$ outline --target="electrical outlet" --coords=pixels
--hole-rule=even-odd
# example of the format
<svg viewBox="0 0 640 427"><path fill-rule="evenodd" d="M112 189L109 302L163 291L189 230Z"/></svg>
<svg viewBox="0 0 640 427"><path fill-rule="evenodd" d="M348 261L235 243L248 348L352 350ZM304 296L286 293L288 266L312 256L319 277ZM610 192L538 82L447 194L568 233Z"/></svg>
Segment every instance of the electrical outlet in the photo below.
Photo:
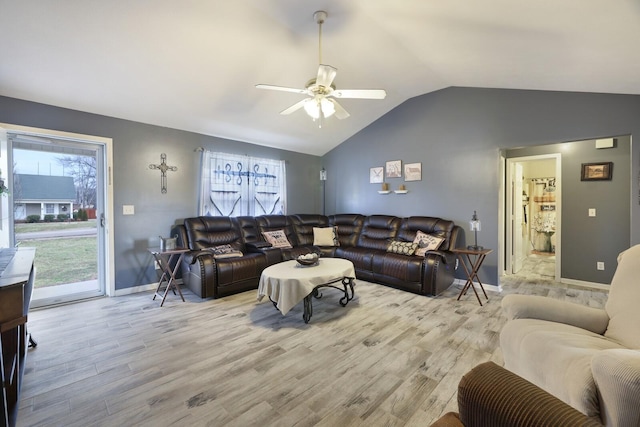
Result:
<svg viewBox="0 0 640 427"><path fill-rule="evenodd" d="M597 262L597 270L605 270L604 262Z"/></svg>
<svg viewBox="0 0 640 427"><path fill-rule="evenodd" d="M591 217L596 217L596 209L594 208L589 208L588 211L588 216Z"/></svg>
<svg viewBox="0 0 640 427"><path fill-rule="evenodd" d="M135 213L134 205L123 205L123 215L134 215Z"/></svg>

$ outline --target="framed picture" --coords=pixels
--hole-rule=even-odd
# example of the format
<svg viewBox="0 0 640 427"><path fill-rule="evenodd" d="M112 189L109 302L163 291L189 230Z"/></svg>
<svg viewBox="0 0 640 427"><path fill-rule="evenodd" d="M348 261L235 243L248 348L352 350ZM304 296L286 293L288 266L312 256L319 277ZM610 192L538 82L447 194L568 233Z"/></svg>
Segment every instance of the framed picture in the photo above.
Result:
<svg viewBox="0 0 640 427"><path fill-rule="evenodd" d="M386 164L386 178L398 178L402 176L402 165L400 160L395 160L397 161L387 161Z"/></svg>
<svg viewBox="0 0 640 427"><path fill-rule="evenodd" d="M373 167L371 168L370 169L370 183L382 183L384 179L384 168L382 167Z"/></svg>
<svg viewBox="0 0 640 427"><path fill-rule="evenodd" d="M409 164L404 164L404 181L421 181L421 163L413 163Z"/></svg>
<svg viewBox="0 0 640 427"><path fill-rule="evenodd" d="M611 180L612 176L613 162L601 162L597 163L583 163L581 173L581 181L606 180Z"/></svg>

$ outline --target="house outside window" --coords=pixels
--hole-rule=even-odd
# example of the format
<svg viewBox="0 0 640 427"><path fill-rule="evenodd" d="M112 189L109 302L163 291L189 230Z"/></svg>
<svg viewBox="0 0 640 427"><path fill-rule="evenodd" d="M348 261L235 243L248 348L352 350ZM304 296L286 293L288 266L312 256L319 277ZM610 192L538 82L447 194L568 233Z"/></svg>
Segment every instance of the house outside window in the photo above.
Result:
<svg viewBox="0 0 640 427"><path fill-rule="evenodd" d="M14 219L19 221L24 220L31 216L38 216L42 220L44 215L56 215L57 212L72 214L74 204L76 197L76 191L73 177L69 176L58 176L23 174L14 174L13 194L14 204Z"/></svg>

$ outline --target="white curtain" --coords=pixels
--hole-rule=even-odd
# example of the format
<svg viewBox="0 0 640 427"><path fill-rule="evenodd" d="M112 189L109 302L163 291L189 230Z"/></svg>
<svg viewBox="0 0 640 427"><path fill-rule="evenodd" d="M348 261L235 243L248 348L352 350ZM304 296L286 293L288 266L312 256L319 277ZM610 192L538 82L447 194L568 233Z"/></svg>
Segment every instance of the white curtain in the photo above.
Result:
<svg viewBox="0 0 640 427"><path fill-rule="evenodd" d="M285 162L280 160L264 159L225 153L202 151L201 192L199 206L199 215L208 216L236 216L249 215L254 216L268 214L286 214L286 185Z"/></svg>

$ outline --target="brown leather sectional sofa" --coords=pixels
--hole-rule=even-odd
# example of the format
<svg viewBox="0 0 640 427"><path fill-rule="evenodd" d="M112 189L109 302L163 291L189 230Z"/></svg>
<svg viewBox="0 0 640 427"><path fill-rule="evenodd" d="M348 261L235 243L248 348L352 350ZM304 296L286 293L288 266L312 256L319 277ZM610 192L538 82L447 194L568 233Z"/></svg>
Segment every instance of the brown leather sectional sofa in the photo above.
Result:
<svg viewBox="0 0 640 427"><path fill-rule="evenodd" d="M336 215L297 214L293 215L269 215L254 217L194 217L172 227L171 235L177 237L177 245L191 249L185 255L180 270L184 285L201 298L218 298L257 288L261 273L267 266L311 252L319 253L324 257L338 257L353 261L357 278L424 295L437 295L454 283L455 255L449 250L455 247L459 228L451 221L433 217L415 216L403 218L385 215L340 214ZM386 252L391 240L412 242L418 231L445 238L438 250L428 251L425 257ZM338 246L314 246L313 227L337 227ZM265 240L261 232L283 230L293 248L272 248ZM226 244L242 252L243 256L234 258L214 258L209 248Z"/></svg>

